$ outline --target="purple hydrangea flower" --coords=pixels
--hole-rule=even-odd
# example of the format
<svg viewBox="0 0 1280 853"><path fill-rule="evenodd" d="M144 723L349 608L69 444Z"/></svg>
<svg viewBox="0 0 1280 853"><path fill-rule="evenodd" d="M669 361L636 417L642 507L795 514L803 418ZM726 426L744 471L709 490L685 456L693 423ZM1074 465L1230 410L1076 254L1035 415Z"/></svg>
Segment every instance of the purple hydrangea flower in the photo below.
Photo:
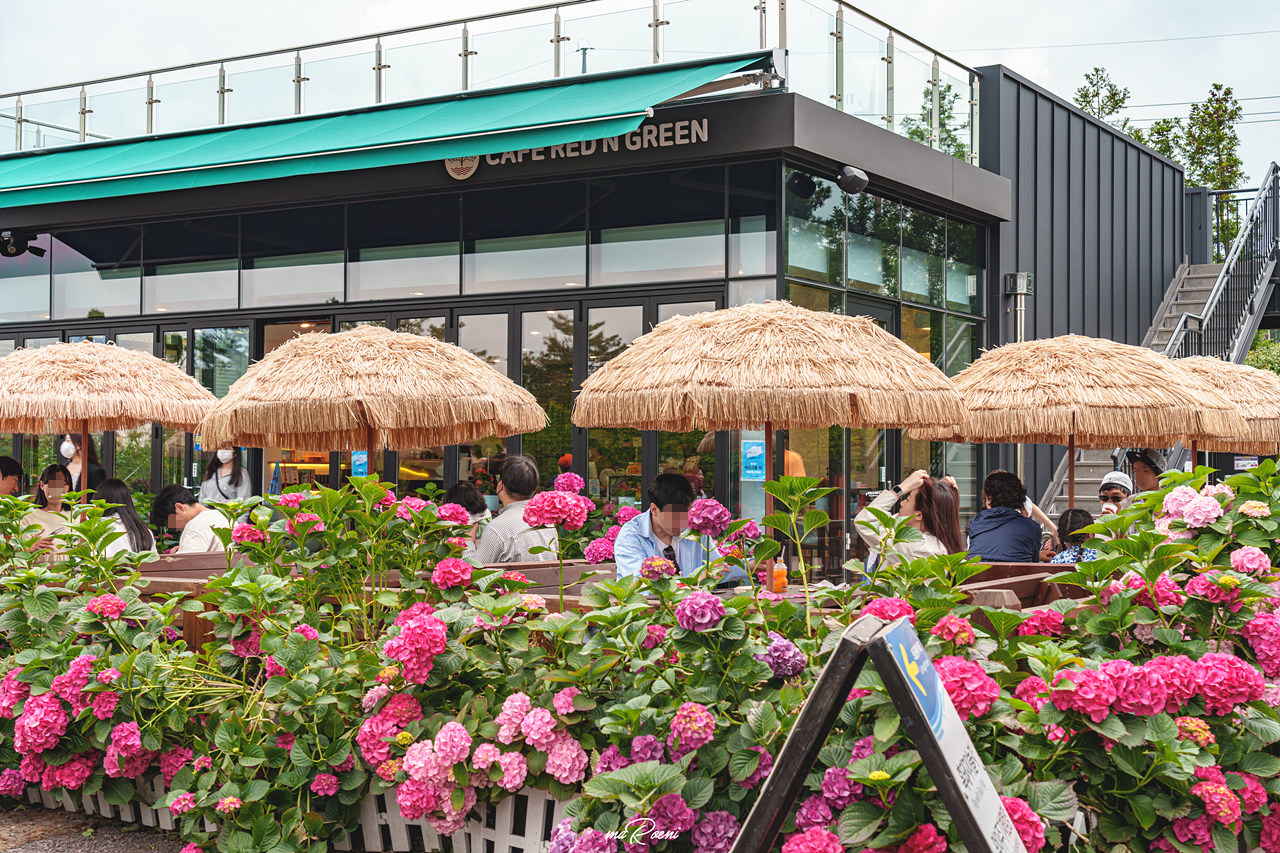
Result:
<svg viewBox="0 0 1280 853"><path fill-rule="evenodd" d="M770 631L768 635L771 641L764 654L756 655L757 660L763 660L769 667L775 677L788 678L796 675L803 671L808 664L804 654L794 643L775 632Z"/></svg>
<svg viewBox="0 0 1280 853"><path fill-rule="evenodd" d="M631 762L624 756L616 745L611 745L602 752L597 764L596 773L607 772L624 768L628 766Z"/></svg>
<svg viewBox="0 0 1280 853"><path fill-rule="evenodd" d="M590 827L581 833L571 848L570 853L615 853L618 849L618 842L616 838L612 837L601 831Z"/></svg>
<svg viewBox="0 0 1280 853"><path fill-rule="evenodd" d="M868 736L858 740L853 749L849 764L874 754L874 741L873 736Z"/></svg>
<svg viewBox="0 0 1280 853"><path fill-rule="evenodd" d="M712 537L719 537L729 525L731 521L731 515L727 509L715 499L703 499L693 501L688 513L688 521L689 529L697 533Z"/></svg>
<svg viewBox="0 0 1280 853"><path fill-rule="evenodd" d="M664 761L664 748L662 742L654 735L641 735L634 739L631 746L631 763L638 763L652 761Z"/></svg>
<svg viewBox="0 0 1280 853"><path fill-rule="evenodd" d="M842 809L859 798L862 792L862 785L854 782L850 779L847 767L835 768L827 768L822 781L821 790L823 796L831 807L836 810Z"/></svg>
<svg viewBox="0 0 1280 853"><path fill-rule="evenodd" d="M762 782L768 775L773 763L772 755L763 747L755 746L748 748L759 753L760 757L756 770L739 784L744 788L751 789Z"/></svg>
<svg viewBox="0 0 1280 853"><path fill-rule="evenodd" d="M797 829L803 832L816 827L827 828L833 820L832 811L822 794L813 794L802 803L796 814L795 821Z"/></svg>
<svg viewBox="0 0 1280 853"><path fill-rule="evenodd" d="M737 820L728 811L713 811L703 815L693 829L692 838L694 845L694 853L728 853L740 828Z"/></svg>
<svg viewBox="0 0 1280 853"><path fill-rule="evenodd" d="M654 804L648 814L649 818L653 820L653 827L654 831L682 833L687 832L693 827L696 820L696 812L690 808L681 796L677 793L670 793L659 798Z"/></svg>
<svg viewBox="0 0 1280 853"><path fill-rule="evenodd" d="M553 828L550 839L548 853L569 853L578 837L571 830L572 818L566 817Z"/></svg>
<svg viewBox="0 0 1280 853"><path fill-rule="evenodd" d="M677 604L675 612L677 624L684 629L699 632L707 631L719 624L727 612L719 598L708 592L698 590L689 594Z"/></svg>

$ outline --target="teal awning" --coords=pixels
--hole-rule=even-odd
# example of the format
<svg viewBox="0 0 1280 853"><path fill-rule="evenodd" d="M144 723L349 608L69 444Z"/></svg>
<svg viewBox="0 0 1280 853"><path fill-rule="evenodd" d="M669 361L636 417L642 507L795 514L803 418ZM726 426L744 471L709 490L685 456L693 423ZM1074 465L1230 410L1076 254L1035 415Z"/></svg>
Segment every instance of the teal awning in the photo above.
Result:
<svg viewBox="0 0 1280 853"><path fill-rule="evenodd" d="M763 53L560 80L525 87L460 94L443 98L379 106L332 114L12 154L0 158L0 209L178 190L305 175L381 167L544 147L620 135L636 130L653 106L690 92L731 73L770 66L771 53Z"/></svg>

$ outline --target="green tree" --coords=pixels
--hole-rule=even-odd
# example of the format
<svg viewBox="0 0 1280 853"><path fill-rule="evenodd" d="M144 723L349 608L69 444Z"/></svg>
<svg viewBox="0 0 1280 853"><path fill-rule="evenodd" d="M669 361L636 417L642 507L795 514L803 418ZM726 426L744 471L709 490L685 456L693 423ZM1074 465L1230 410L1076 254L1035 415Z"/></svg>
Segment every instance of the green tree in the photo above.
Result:
<svg viewBox="0 0 1280 853"><path fill-rule="evenodd" d="M1197 185L1219 190L1233 189L1241 186L1247 179L1239 153L1239 139L1236 126L1243 118L1243 110L1230 87L1214 83L1205 102L1192 104L1185 131L1182 135L1182 150L1189 179Z"/></svg>
<svg viewBox="0 0 1280 853"><path fill-rule="evenodd" d="M1280 344L1265 331L1258 333L1248 354L1245 363L1253 367L1280 373Z"/></svg>
<svg viewBox="0 0 1280 853"><path fill-rule="evenodd" d="M1108 71L1102 67L1094 67L1092 71L1085 74L1084 84L1077 89L1074 96L1074 102L1082 110L1126 132L1130 132L1129 119L1112 120L1125 109L1130 93L1127 88L1122 88L1112 80Z"/></svg>
<svg viewBox="0 0 1280 853"><path fill-rule="evenodd" d="M957 120L955 111L962 94L955 91L952 84L947 83L939 89L939 138L938 149L958 159L967 159L969 154L967 139L962 137L961 132L967 137L968 127ZM902 122L908 138L929 146L932 132L932 85L926 85L922 92L922 106L918 117L905 117Z"/></svg>

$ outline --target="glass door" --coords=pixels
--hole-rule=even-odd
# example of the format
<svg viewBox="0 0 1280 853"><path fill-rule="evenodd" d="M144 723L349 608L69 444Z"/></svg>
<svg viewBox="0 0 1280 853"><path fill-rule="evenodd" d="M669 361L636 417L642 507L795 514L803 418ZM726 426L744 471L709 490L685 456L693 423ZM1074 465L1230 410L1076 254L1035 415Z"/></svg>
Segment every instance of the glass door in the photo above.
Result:
<svg viewBox="0 0 1280 853"><path fill-rule="evenodd" d="M261 474L264 494L279 494L290 486L305 485L317 488L330 485L333 459L328 451L306 451L283 447L262 448ZM330 331L332 327L331 319L326 318L287 322L262 323L260 338L263 357L299 335ZM202 448L201 464L206 463L211 454L220 448Z"/></svg>
<svg viewBox="0 0 1280 853"><path fill-rule="evenodd" d="M832 495L833 499L843 496L831 514L833 534L838 536L844 546L836 566L851 558L865 559L868 549L858 536L854 518L888 483L891 457L897 456L893 439L898 433L884 429L864 428L846 430L847 456L840 492ZM895 307L849 294L845 313L870 317L881 327L892 333L897 330L898 321Z"/></svg>

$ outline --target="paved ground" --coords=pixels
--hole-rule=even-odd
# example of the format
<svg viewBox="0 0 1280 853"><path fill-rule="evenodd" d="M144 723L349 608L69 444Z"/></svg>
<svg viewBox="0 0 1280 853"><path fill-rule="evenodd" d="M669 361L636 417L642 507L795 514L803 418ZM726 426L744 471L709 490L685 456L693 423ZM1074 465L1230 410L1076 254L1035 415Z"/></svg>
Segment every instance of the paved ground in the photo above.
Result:
<svg viewBox="0 0 1280 853"><path fill-rule="evenodd" d="M25 806L0 813L0 850L4 853L178 853L184 845L175 835L82 815L69 814L59 810L47 810L37 806Z"/></svg>

